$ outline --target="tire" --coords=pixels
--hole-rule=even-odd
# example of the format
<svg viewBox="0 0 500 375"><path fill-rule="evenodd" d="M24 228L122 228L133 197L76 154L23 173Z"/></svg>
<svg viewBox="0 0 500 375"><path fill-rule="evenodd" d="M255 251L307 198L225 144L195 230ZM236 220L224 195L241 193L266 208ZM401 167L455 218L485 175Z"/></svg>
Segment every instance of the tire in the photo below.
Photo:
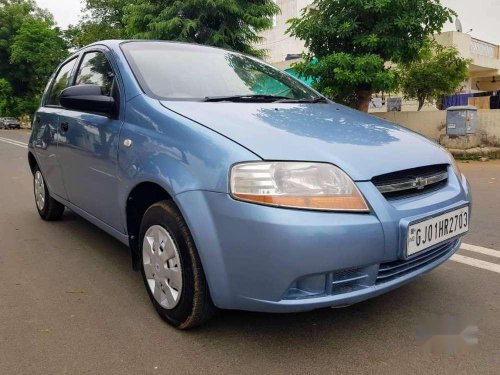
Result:
<svg viewBox="0 0 500 375"><path fill-rule="evenodd" d="M38 166L36 166L33 174L35 205L40 216L43 220L50 221L59 220L62 216L66 207L51 197L44 179L42 174Z"/></svg>
<svg viewBox="0 0 500 375"><path fill-rule="evenodd" d="M197 250L188 228L180 212L172 201L163 201L150 206L142 218L140 233L140 243L141 271L148 294L158 314L167 322L178 329L185 330L201 325L211 318L216 310L211 299L207 283Z"/></svg>

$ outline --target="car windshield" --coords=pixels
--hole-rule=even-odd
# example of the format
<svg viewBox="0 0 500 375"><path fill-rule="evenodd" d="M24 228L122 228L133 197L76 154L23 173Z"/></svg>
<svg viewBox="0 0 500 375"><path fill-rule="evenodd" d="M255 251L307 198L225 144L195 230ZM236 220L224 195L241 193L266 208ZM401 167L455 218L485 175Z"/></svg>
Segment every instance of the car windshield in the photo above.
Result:
<svg viewBox="0 0 500 375"><path fill-rule="evenodd" d="M241 101L273 101L277 100L318 101L318 96L314 91L290 76L253 58L219 49L183 44L156 42L131 42L122 44L122 49L138 80L146 94L155 98L163 100L174 100Z"/></svg>

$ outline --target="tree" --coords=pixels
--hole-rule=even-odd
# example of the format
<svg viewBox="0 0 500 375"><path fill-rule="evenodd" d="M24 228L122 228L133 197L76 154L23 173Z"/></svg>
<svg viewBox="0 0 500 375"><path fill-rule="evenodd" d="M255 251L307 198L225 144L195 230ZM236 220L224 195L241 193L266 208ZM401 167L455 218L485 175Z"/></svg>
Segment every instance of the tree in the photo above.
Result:
<svg viewBox="0 0 500 375"><path fill-rule="evenodd" d="M10 83L6 80L2 78L0 78L0 115L8 113L10 109L13 105L12 101L13 97L12 89Z"/></svg>
<svg viewBox="0 0 500 375"><path fill-rule="evenodd" d="M28 86L30 92L41 93L46 85L47 80L54 71L58 64L67 57L68 53L66 44L58 28L54 28L47 21L34 19L29 22L24 22L14 39L11 48L11 64L15 65L21 74L19 81Z"/></svg>
<svg viewBox="0 0 500 375"><path fill-rule="evenodd" d="M190 42L215 46L229 49L257 56L264 57L265 51L255 49L254 45L262 40L258 33L272 27L272 17L279 13L279 7L271 0L212 0L208 1L194 0L138 0L125 7L126 32L133 38L150 39L158 39Z"/></svg>
<svg viewBox="0 0 500 375"><path fill-rule="evenodd" d="M429 47L426 47L422 50L420 58L412 62L399 67L401 82L400 88L406 99L416 99L419 104L418 110L421 110L426 101L434 101L445 95L453 92L461 87L468 76L470 60L462 58L458 50L453 47L445 47L441 46L436 43L432 43Z"/></svg>
<svg viewBox="0 0 500 375"><path fill-rule="evenodd" d="M67 29L64 32L64 36L69 46L74 49L78 49L98 41L105 39L120 39L124 37L124 30L118 27L112 27L108 24L104 22L100 22L85 20L76 25L69 25Z"/></svg>
<svg viewBox="0 0 500 375"><path fill-rule="evenodd" d="M65 32L65 36L69 44L73 48L79 48L103 39L120 39L125 37L125 25L123 21L124 13L124 7L130 2L127 0L86 0L84 4L83 15L82 20L76 25L70 25Z"/></svg>
<svg viewBox="0 0 500 375"><path fill-rule="evenodd" d="M45 10L38 8L33 0L0 0L0 109L4 115L15 116L30 115L35 111L44 87L51 74L68 52L60 31L56 28L52 15Z"/></svg>
<svg viewBox="0 0 500 375"><path fill-rule="evenodd" d="M313 86L334 100L356 107L367 112L370 98L373 92L393 90L397 82L397 74L389 63L409 63L418 57L429 36L440 31L445 23L455 15L453 11L441 5L440 0L315 0L311 6L303 11L302 17L290 20L289 34L303 40L309 51L305 56L305 61L295 66L299 73L314 80Z"/></svg>
<svg viewBox="0 0 500 375"><path fill-rule="evenodd" d="M24 23L32 19L42 19L48 22L53 22L52 17L44 11L37 7L33 0L0 0L0 77L8 80L16 94L18 88L14 81L21 75L16 66L11 64L10 60L11 52L11 48L15 37Z"/></svg>
<svg viewBox="0 0 500 375"><path fill-rule="evenodd" d="M104 22L108 23L110 27L124 28L123 19L124 13L123 8L131 2L128 0L85 0L85 4L84 11L86 11L91 19L97 22Z"/></svg>

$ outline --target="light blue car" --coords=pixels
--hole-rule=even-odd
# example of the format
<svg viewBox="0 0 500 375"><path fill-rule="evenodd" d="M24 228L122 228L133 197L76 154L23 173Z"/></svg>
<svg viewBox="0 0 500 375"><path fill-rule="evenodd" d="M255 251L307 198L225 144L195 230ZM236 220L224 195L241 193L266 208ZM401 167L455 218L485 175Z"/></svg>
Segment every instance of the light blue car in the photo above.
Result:
<svg viewBox="0 0 500 375"><path fill-rule="evenodd" d="M217 308L272 312L293 312L351 304L385 293L421 275L444 262L460 247L460 237L469 230L470 189L450 154L435 143L408 130L331 102L289 75L251 57L214 48L187 44L150 41L111 41L94 44L75 53L60 66L49 83L36 117L29 145L29 164L33 173L36 208L44 220L60 219L66 206L130 247L134 268L142 272L147 292L160 317L182 330L204 323Z"/></svg>

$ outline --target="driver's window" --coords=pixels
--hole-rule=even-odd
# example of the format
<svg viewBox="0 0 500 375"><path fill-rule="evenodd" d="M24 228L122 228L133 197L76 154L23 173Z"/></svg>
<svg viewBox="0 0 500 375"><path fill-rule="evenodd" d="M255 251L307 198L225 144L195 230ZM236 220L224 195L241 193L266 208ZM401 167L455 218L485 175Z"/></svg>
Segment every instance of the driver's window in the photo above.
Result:
<svg viewBox="0 0 500 375"><path fill-rule="evenodd" d="M75 85L80 85L91 84L100 86L103 94L107 96L112 96L112 91L115 75L109 62L103 52L90 52L85 54L78 71L75 83Z"/></svg>
<svg viewBox="0 0 500 375"><path fill-rule="evenodd" d="M52 86L47 96L46 102L45 104L49 106L60 106L60 101L59 101L61 93L68 86L71 76L74 67L77 59L75 58L63 65L59 70L53 81Z"/></svg>

